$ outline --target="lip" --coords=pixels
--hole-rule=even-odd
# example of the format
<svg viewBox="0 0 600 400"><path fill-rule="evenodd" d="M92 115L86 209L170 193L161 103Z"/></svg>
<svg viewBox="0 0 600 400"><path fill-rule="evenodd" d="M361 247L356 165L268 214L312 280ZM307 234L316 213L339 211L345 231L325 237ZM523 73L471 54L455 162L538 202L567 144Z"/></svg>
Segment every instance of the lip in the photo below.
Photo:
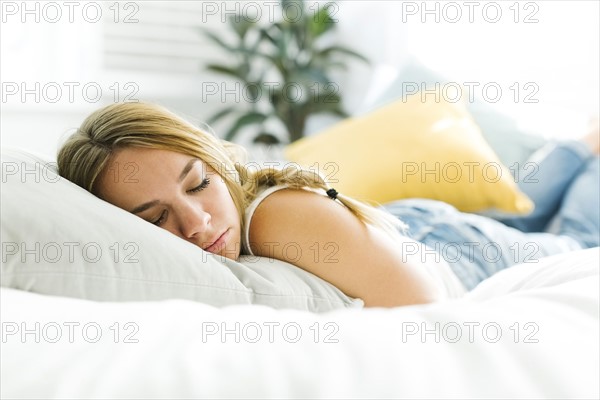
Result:
<svg viewBox="0 0 600 400"><path fill-rule="evenodd" d="M213 253L215 253L222 249L225 245L228 238L230 229L228 229L220 235L216 241L206 248L203 250Z"/></svg>

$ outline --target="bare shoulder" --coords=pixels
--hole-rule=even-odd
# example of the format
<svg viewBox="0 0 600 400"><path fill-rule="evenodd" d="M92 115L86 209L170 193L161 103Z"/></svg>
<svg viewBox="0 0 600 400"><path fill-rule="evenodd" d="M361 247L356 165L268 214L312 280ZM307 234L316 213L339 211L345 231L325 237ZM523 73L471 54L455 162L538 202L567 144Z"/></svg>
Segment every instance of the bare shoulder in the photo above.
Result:
<svg viewBox="0 0 600 400"><path fill-rule="evenodd" d="M257 244L275 240L285 244L286 239L303 239L303 232L309 235L304 239L317 238L335 239L341 232L338 228L345 227L363 228L363 224L343 205L325 196L306 190L283 189L272 194L263 200L256 210L250 228L250 241Z"/></svg>
<svg viewBox="0 0 600 400"><path fill-rule="evenodd" d="M250 225L250 244L255 255L279 259L291 263L312 273L333 284L349 296L362 298L367 305L380 305L385 306L432 302L433 288L428 285L425 273L403 262L400 244L379 229L364 224L344 205L325 196L306 190L283 189L270 195L262 201L255 212Z"/></svg>

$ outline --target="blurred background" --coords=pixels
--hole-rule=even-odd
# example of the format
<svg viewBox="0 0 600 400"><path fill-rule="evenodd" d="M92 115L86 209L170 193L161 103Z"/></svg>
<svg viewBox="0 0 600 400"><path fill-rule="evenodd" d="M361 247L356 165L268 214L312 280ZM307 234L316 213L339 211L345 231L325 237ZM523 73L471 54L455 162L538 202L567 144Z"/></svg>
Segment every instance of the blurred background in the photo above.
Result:
<svg viewBox="0 0 600 400"><path fill-rule="evenodd" d="M197 123L210 122L215 134L249 145L255 141L286 143L305 135L312 135L347 116L360 116L425 84L439 86L455 99L458 87L461 101L482 103L508 116L521 131L546 137L576 137L582 135L589 117L599 112L599 79L599 1L500 1L496 2L396 1L204 1L2 2L1 47L1 146L15 146L54 156L61 140L80 124L87 114L103 105L125 101L148 101L160 103ZM290 129L301 125L301 129L292 136ZM304 107L289 109L290 102Z"/></svg>

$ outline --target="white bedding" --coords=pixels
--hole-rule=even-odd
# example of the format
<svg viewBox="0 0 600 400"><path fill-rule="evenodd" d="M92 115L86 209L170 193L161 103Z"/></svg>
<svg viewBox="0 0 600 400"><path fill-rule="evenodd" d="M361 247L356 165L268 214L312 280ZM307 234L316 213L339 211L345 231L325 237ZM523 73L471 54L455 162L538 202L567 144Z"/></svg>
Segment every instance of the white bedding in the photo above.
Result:
<svg viewBox="0 0 600 400"><path fill-rule="evenodd" d="M35 294L8 288L1 289L2 345L1 398L393 398L599 398L599 252L598 248L556 256L534 263L519 265L493 276L463 298L438 304L387 309L345 308L319 314L304 311L280 310L252 304L219 308L187 300L168 300L148 302L108 303ZM212 332L223 324L231 331L224 338ZM423 337L413 331L423 332L423 327L431 330ZM20 336L23 326L31 331L24 337ZM97 327L103 334L94 344ZM70 341L68 325L75 333ZM61 328L62 336L57 339L57 326ZM256 341L258 329L263 333ZM82 332L87 323L87 336Z"/></svg>

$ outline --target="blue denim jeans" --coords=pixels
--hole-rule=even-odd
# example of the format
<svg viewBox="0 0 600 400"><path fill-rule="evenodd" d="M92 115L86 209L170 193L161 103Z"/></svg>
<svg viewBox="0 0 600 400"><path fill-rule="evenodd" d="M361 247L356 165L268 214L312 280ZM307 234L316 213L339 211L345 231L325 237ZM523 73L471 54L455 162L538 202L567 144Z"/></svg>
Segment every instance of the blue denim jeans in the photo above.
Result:
<svg viewBox="0 0 600 400"><path fill-rule="evenodd" d="M448 262L451 268L464 285L469 290L498 271L519 263L535 262L542 257L573 250L600 246L600 162L582 142L566 141L559 143L550 143L533 155L520 172L522 177L528 175L528 179L518 179L519 189L529 196L535 205L535 210L528 215L497 220L485 216L460 212L450 205L439 201L427 199L408 199L395 201L381 206L407 224L409 228L405 234L432 249Z"/></svg>

